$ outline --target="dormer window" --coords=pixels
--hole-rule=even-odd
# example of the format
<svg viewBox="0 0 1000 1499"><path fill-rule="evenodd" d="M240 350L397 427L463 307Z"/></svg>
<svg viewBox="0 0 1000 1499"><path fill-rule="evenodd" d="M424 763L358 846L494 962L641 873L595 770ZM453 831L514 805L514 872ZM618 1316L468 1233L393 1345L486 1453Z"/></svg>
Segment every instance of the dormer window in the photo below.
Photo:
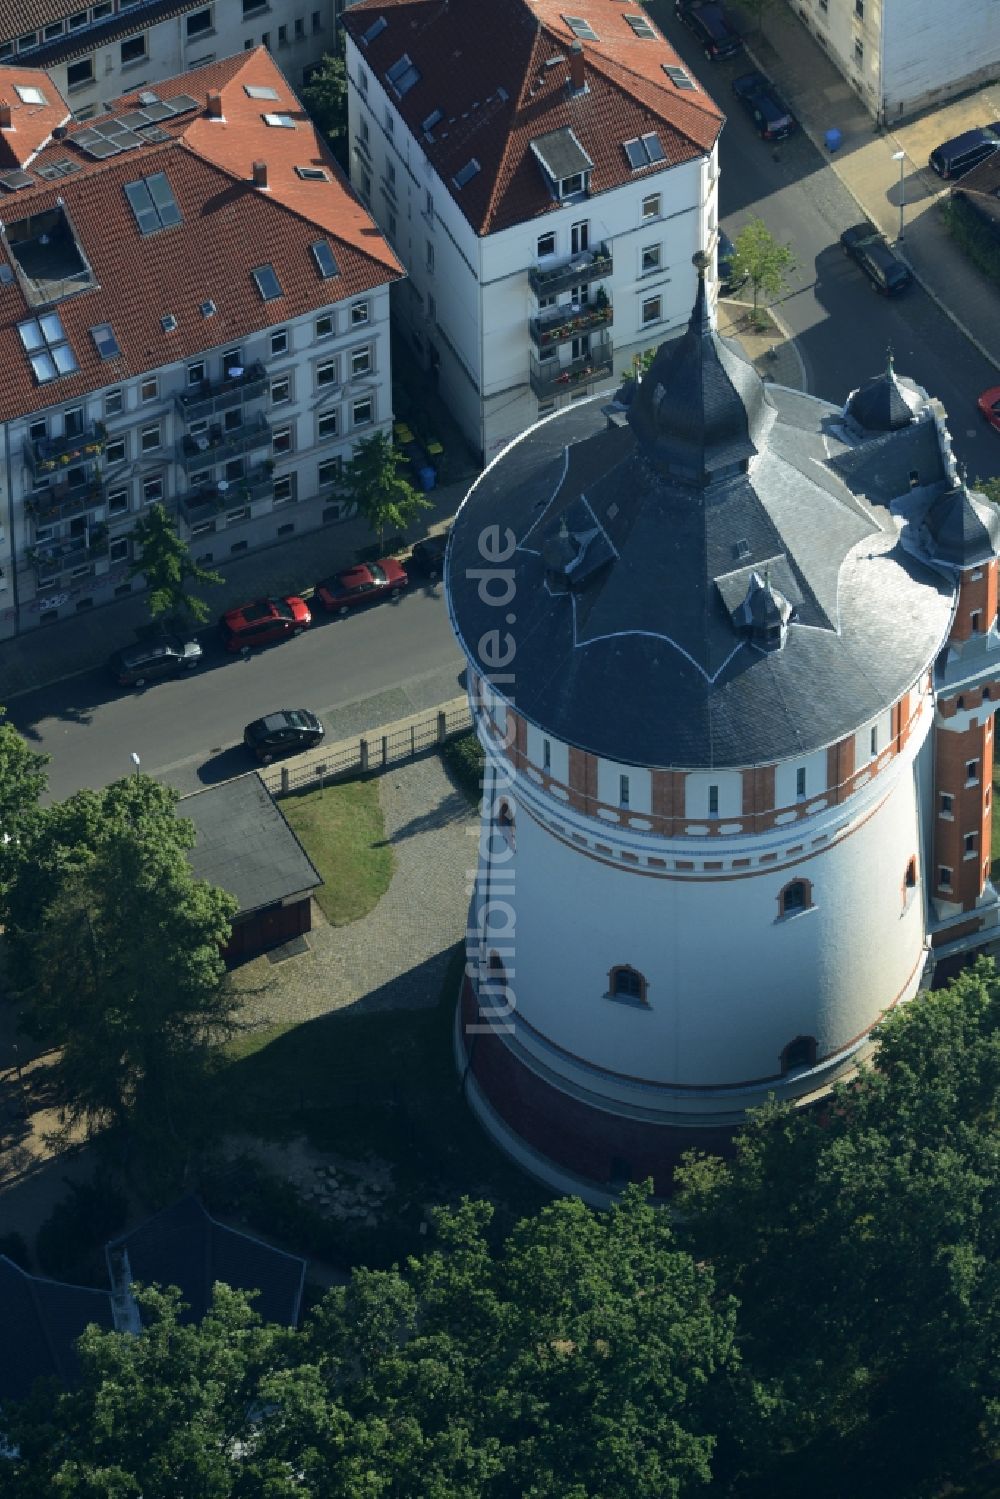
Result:
<svg viewBox="0 0 1000 1499"><path fill-rule="evenodd" d="M587 174L577 173L560 180L559 185L559 198L567 198L572 197L585 191L587 184Z"/></svg>

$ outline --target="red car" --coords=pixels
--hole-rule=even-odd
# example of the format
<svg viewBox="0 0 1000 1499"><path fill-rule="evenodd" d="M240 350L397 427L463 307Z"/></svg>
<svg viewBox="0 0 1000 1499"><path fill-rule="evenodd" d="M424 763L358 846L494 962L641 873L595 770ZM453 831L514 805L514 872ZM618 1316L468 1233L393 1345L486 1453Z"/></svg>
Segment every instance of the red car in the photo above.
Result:
<svg viewBox="0 0 1000 1499"><path fill-rule="evenodd" d="M978 409L994 429L1000 431L1000 386L986 390L978 399Z"/></svg>
<svg viewBox="0 0 1000 1499"><path fill-rule="evenodd" d="M368 564L359 564L315 585L315 600L328 612L346 613L349 609L367 602L374 602L397 597L408 585L409 579L404 567L393 558L384 558Z"/></svg>
<svg viewBox="0 0 1000 1499"><path fill-rule="evenodd" d="M263 598L229 611L221 617L219 622L226 651L233 653L300 634L311 622L311 612L303 599L295 595L281 598Z"/></svg>

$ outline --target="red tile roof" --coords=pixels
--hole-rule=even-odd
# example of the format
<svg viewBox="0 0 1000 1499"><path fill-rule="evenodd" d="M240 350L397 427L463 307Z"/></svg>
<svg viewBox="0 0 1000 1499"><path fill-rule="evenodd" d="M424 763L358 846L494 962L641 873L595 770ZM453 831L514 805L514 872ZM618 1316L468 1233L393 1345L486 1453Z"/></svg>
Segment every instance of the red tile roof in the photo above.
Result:
<svg viewBox="0 0 1000 1499"><path fill-rule="evenodd" d="M40 385L35 382L17 331L18 323L47 309L32 306L18 280L0 286L0 421L70 399L176 360L184 359L398 279L403 270L367 212L361 206L267 50L259 48L156 85L160 100L187 93L202 107L159 123L169 138L96 162L72 142L81 131L101 123L93 118L47 146L27 167L36 184L0 198L0 215L13 238L19 221L58 208L58 199L93 273L93 287L54 303L80 366L78 373ZM165 172L183 218L180 224L143 237L125 195L124 185ZM285 294L275 301L263 302L250 273L254 268L270 263ZM110 323L122 353L102 362L88 330L101 323ZM329 240L340 274L322 279L309 247L320 238ZM37 177L37 169L63 160L79 163L80 170L50 182ZM223 121L209 121L204 104L210 91L221 93ZM264 111L292 115L296 128L268 127L261 118ZM134 92L115 101L115 116L143 106ZM267 190L252 185L252 163L267 163ZM273 88L278 100L249 99L244 85ZM325 181L303 181L295 166L322 168ZM0 262L16 263L8 244L0 238ZM165 334L160 319L171 313L177 329ZM52 80L37 70L33 79L48 91ZM206 319L199 309L210 299L218 311Z"/></svg>
<svg viewBox="0 0 1000 1499"><path fill-rule="evenodd" d="M343 13L342 22L358 46L366 65L384 82L387 71L406 53L420 72L419 80L397 101L388 86L394 104L473 228L484 235L548 212L554 202L531 148L532 139L568 126L594 163L590 184L591 197L634 179L622 143L652 131L658 133L666 160L648 173L695 159L710 151L724 122L722 113L702 88L678 89L663 72L663 64L683 67L682 61L658 32L653 39L638 38L625 17L647 13L633 0L446 0L362 0ZM568 90L569 48L576 39L563 14L587 20L599 40L582 39L586 91L573 94ZM481 170L458 190L452 179L474 157ZM438 110L444 114L427 141L421 123ZM381 16L388 23L367 44L362 36Z"/></svg>
<svg viewBox="0 0 1000 1499"><path fill-rule="evenodd" d="M0 168L9 170L27 163L50 138L53 128L70 120L70 111L52 81L36 68L0 66L0 102L9 105L11 113L11 127L0 127ZM19 89L38 88L45 99L45 104L25 103L18 93Z"/></svg>

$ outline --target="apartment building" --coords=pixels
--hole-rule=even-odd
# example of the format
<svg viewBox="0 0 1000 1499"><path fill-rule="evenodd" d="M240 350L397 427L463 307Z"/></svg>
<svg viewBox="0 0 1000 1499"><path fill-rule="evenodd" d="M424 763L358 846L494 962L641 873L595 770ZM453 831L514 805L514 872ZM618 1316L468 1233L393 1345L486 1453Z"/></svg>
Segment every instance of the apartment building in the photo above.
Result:
<svg viewBox="0 0 1000 1499"><path fill-rule="evenodd" d="M146 507L158 501L174 512L196 555L210 563L341 517L335 479L360 435L391 429L389 285L403 273L398 261L356 198L267 50L261 47L115 101L113 111L78 125L46 72L0 67L0 423L4 498L0 534L0 638L100 604L142 585L128 576L136 552L131 530Z"/></svg>
<svg viewBox="0 0 1000 1499"><path fill-rule="evenodd" d="M45 68L78 119L90 118L127 90L137 90L260 45L269 48L294 87L300 85L326 52L334 51L337 14L342 0L193 0L100 0L85 6L78 0L9 0L0 10L0 63Z"/></svg>
<svg viewBox="0 0 1000 1499"><path fill-rule="evenodd" d="M877 121L885 125L996 77L1000 68L1000 9L995 0L962 0L947 6L939 0L788 0L792 9L814 34Z"/></svg>
<svg viewBox="0 0 1000 1499"><path fill-rule="evenodd" d="M421 0L362 0L343 14L347 43L352 182L407 268L408 281L393 293L393 314L473 446L487 460L537 418L614 383L633 358L685 326L696 291L693 255L717 239L717 143L724 116L639 7L622 0L575 0L572 15L561 12L561 0L452 0L431 9Z"/></svg>

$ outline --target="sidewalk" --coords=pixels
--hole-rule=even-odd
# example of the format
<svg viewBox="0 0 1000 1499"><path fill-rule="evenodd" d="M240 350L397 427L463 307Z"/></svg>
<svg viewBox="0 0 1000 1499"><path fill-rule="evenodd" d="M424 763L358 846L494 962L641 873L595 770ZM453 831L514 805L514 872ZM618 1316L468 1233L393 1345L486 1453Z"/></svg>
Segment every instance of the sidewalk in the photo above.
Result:
<svg viewBox="0 0 1000 1499"><path fill-rule="evenodd" d="M904 239L898 250L926 290L984 357L1000 368L1000 296L947 235L935 205L950 189L927 165L929 153L938 144L976 126L1000 121L1000 85L990 84L887 129L877 128L853 90L803 23L782 5L767 12L763 34L747 30L750 61L774 81L801 125L863 211L895 246L899 232L900 164L892 159L893 153L903 149ZM833 127L842 133L842 144L833 154L824 147L825 132Z"/></svg>

